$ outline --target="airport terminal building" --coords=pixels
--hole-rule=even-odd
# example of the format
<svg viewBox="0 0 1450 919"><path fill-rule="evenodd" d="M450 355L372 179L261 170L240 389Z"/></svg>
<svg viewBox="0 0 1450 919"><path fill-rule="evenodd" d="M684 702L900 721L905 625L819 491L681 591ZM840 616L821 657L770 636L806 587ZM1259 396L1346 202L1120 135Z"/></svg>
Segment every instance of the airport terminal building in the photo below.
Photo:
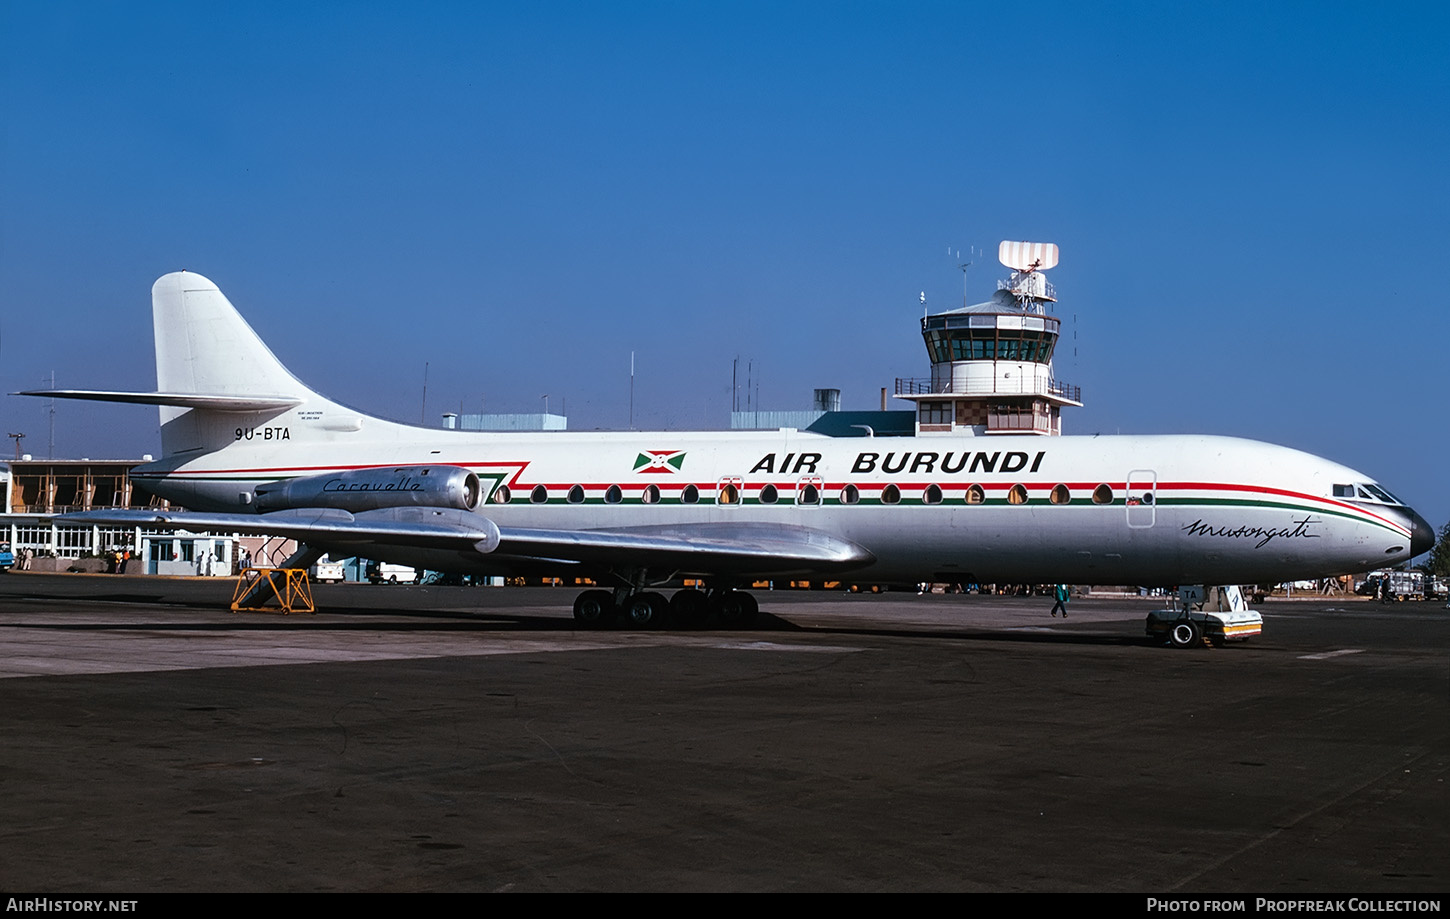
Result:
<svg viewBox="0 0 1450 919"><path fill-rule="evenodd" d="M118 551L132 554L125 573L231 576L244 557L261 564L286 557L292 542L233 534L191 533L170 528L132 527L62 524L53 518L64 513L106 509L167 510L171 505L131 479L130 470L151 458L128 460L36 460L26 457L0 464L0 489L4 498L4 512L0 516L0 542L8 542L20 568L27 564L33 570L65 570L83 559L105 558Z"/></svg>

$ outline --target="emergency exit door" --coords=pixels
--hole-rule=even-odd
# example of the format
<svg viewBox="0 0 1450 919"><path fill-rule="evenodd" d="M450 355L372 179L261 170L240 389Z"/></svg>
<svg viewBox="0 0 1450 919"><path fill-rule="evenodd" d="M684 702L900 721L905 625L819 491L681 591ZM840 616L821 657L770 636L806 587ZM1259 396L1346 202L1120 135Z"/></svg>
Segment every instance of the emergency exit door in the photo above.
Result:
<svg viewBox="0 0 1450 919"><path fill-rule="evenodd" d="M1131 528L1145 528L1152 527L1155 521L1156 509L1156 473L1151 470L1135 470L1128 473L1126 485L1126 515L1127 525Z"/></svg>

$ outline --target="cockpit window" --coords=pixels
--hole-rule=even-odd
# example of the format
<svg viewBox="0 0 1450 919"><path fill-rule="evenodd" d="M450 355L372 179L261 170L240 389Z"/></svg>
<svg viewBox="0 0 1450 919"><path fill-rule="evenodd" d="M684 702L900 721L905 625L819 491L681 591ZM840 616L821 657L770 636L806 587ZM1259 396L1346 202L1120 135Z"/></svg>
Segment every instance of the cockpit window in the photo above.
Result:
<svg viewBox="0 0 1450 919"><path fill-rule="evenodd" d="M1383 502L1393 504L1398 503L1394 498L1385 491L1374 484L1367 483L1363 486L1370 491L1374 496Z"/></svg>
<svg viewBox="0 0 1450 919"><path fill-rule="evenodd" d="M1334 489L1334 497L1347 497L1375 501L1388 504L1403 504L1398 499L1385 490L1372 483L1358 483L1352 486L1335 484Z"/></svg>

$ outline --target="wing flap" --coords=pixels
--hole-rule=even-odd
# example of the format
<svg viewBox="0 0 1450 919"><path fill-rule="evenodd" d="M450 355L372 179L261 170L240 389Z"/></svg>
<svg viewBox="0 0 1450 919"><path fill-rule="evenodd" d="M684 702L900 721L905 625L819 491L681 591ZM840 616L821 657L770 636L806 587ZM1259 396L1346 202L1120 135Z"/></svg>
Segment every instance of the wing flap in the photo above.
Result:
<svg viewBox="0 0 1450 919"><path fill-rule="evenodd" d="M848 570L872 564L874 556L861 546L819 530L797 526L760 523L703 523L699 524L580 530L501 528L496 555L534 559L565 559L603 567L634 566L671 569L690 574L769 575L808 571Z"/></svg>

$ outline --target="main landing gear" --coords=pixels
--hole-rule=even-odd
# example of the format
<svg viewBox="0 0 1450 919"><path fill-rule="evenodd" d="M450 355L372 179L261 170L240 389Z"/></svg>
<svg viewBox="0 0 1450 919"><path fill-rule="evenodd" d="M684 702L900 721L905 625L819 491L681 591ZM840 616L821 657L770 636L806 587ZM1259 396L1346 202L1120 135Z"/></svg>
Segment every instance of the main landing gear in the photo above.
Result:
<svg viewBox="0 0 1450 919"><path fill-rule="evenodd" d="M668 600L660 593L621 587L614 590L595 589L584 591L575 600L573 610L576 623L585 628L605 628L617 623L629 628L642 629L670 627L703 628L712 625L725 628L744 628L753 623L758 613L758 603L751 594L734 589L714 588L707 590L688 588L677 591Z"/></svg>

